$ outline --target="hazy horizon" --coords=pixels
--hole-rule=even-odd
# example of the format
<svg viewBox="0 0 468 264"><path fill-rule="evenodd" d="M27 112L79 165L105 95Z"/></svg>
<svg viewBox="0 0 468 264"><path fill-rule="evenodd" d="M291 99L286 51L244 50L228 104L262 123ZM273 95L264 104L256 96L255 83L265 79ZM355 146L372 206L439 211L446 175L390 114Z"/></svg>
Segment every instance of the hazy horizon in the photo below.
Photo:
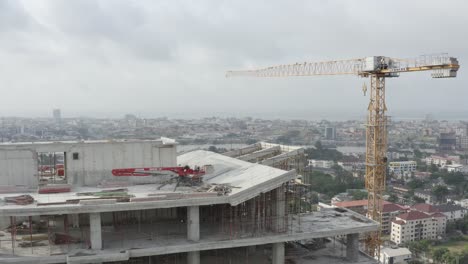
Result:
<svg viewBox="0 0 468 264"><path fill-rule="evenodd" d="M302 120L309 120L313 121L318 120L343 121L352 120L365 120L367 113L366 111L359 112L339 111L295 111L245 112L239 111L213 112L169 112L147 113L136 112L88 113L69 113L61 109L62 118L93 118L97 119L106 118L115 119L124 118L125 115L130 114L134 115L139 118L159 118L166 117L172 119L196 119L214 117L227 118L231 117L238 118L244 118L248 117L264 119L274 119L291 120L295 119ZM435 120L464 121L468 121L468 112L461 111L439 112L403 111L389 111L388 114L392 120L420 120L425 119L428 114ZM36 115L22 114L5 116L0 116L0 118L52 118L52 110L48 113L36 113Z"/></svg>

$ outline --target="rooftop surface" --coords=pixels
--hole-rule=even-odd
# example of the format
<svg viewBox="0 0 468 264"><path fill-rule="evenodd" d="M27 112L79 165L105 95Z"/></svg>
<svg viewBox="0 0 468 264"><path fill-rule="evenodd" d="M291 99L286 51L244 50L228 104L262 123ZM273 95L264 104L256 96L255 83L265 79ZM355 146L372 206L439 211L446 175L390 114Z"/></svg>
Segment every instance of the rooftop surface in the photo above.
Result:
<svg viewBox="0 0 468 264"><path fill-rule="evenodd" d="M410 255L412 254L410 250L407 248L402 247L398 248L392 248L386 247L388 248L382 248L381 250L381 254L385 254L389 257L394 257L401 256Z"/></svg>
<svg viewBox="0 0 468 264"><path fill-rule="evenodd" d="M365 206L369 205L368 204L368 200L355 200L351 201L346 201L334 203L335 206L347 208L348 207Z"/></svg>
<svg viewBox="0 0 468 264"><path fill-rule="evenodd" d="M173 139L161 137L160 139L149 140L131 139L123 139L101 140L92 140L70 141L49 141L27 142L6 142L0 143L0 147L24 146L35 145L46 145L69 144L94 144L111 143L142 142L159 142L163 144L179 144Z"/></svg>
<svg viewBox="0 0 468 264"><path fill-rule="evenodd" d="M209 151L198 150L178 156L178 164L193 166L211 165L213 169L203 176L203 184L191 186L178 186L175 180L167 184L167 178L158 183L118 187L117 189L126 189L127 194L131 196L130 202L118 202L107 199L99 201L72 203L65 203L71 200L99 199L92 195L76 195L80 193L106 191L117 188L81 187L72 187L72 192L53 194L23 193L16 193L0 194L0 198L15 196L23 194L30 194L36 202L28 205L21 205L0 203L0 214L8 215L25 216L43 214L53 214L78 213L135 210L183 206L204 205L228 203L232 205L236 205L261 193L269 191L296 177L296 173L292 171L286 171L263 165L246 162ZM214 191L209 192L209 188L217 185L229 186L231 192L220 196ZM47 204L39 206L38 203Z"/></svg>

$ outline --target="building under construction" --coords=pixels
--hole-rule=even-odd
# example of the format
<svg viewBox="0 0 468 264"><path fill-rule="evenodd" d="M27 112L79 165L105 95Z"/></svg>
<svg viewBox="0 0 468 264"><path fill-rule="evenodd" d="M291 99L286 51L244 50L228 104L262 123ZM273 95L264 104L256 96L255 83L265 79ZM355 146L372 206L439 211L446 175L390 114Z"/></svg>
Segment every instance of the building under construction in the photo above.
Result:
<svg viewBox="0 0 468 264"><path fill-rule="evenodd" d="M359 234L377 230L379 224L356 213L340 208L331 208L313 212L302 208L303 183L297 178L303 164L304 151L300 148L264 143L258 143L245 148L221 154L200 150L177 155L177 142L163 138L159 140L24 143L0 145L0 229L0 263L262 263L376 263L359 251Z"/></svg>

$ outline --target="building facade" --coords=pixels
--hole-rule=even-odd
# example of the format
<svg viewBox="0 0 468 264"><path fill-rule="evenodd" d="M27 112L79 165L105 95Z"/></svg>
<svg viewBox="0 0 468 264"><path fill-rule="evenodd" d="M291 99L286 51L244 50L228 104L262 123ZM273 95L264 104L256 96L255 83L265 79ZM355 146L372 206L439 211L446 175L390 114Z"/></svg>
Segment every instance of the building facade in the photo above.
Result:
<svg viewBox="0 0 468 264"><path fill-rule="evenodd" d="M444 229L446 221L446 216L440 213L428 214L418 211L409 211L409 212L399 215L392 221L391 236L390 235L391 241L397 244L403 244L407 242L414 241L422 240L423 239L434 240L445 233Z"/></svg>
<svg viewBox="0 0 468 264"><path fill-rule="evenodd" d="M334 164L334 162L330 160L317 160L311 159L309 160L308 161L308 166L314 167L317 168L322 168L331 169Z"/></svg>
<svg viewBox="0 0 468 264"><path fill-rule="evenodd" d="M404 264L409 263L407 262L411 260L412 256L412 255L411 251L407 248L382 248L380 252L380 259L379 259L381 264Z"/></svg>
<svg viewBox="0 0 468 264"><path fill-rule="evenodd" d="M397 162L390 162L389 165L389 171L399 177L407 177L411 176L412 173L416 171L417 164L416 161L399 161Z"/></svg>

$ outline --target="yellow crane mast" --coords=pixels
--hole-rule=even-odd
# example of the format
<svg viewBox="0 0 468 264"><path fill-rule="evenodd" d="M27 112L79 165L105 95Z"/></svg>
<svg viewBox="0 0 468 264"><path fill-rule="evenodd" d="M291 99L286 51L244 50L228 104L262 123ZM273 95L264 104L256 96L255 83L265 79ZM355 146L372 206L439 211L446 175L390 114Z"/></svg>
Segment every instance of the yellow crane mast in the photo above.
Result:
<svg viewBox="0 0 468 264"><path fill-rule="evenodd" d="M391 77L399 77L399 73L408 72L432 71L432 78L448 78L455 77L459 68L458 60L445 54L423 55L413 59L399 59L382 56L375 56L356 59L319 62L308 62L275 66L253 70L228 71L225 77L283 77L329 75L356 75L362 77L370 77L370 98L366 128L366 163L365 186L368 191L368 206L367 217L381 224L383 202L382 195L385 189L386 180L387 152L387 122L385 96L385 79ZM366 252L371 256L380 256L381 230L369 234L365 242ZM363 86L364 92L368 89Z"/></svg>

